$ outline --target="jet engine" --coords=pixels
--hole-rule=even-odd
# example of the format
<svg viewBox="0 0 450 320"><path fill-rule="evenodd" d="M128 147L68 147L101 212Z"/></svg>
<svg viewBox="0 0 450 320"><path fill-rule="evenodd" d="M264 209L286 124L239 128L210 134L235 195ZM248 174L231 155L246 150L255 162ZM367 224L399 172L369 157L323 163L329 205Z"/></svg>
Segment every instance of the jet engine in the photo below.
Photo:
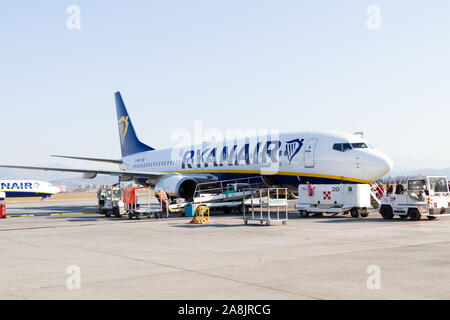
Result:
<svg viewBox="0 0 450 320"><path fill-rule="evenodd" d="M155 186L156 191L162 190L172 196L176 196L178 198L183 198L189 201L193 198L196 186L199 182L197 178L189 177L182 175L172 175L159 179Z"/></svg>

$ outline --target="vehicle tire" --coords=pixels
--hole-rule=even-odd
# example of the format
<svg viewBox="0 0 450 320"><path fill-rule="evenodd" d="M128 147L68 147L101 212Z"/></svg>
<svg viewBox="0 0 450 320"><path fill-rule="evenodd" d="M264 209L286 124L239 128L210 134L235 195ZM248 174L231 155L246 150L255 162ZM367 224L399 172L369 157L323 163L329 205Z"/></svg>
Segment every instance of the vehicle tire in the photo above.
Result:
<svg viewBox="0 0 450 320"><path fill-rule="evenodd" d="M432 220L436 219L436 216L428 216L426 217L430 220Z"/></svg>
<svg viewBox="0 0 450 320"><path fill-rule="evenodd" d="M381 212L380 213L384 219L393 219L394 216L393 211L391 206L383 205L382 205L379 212Z"/></svg>
<svg viewBox="0 0 450 320"><path fill-rule="evenodd" d="M130 212L128 215L128 219L130 219L130 221L133 217L133 216Z"/></svg>
<svg viewBox="0 0 450 320"><path fill-rule="evenodd" d="M360 216L359 212L357 208L352 208L350 211L350 213L351 217L355 218L359 218Z"/></svg>
<svg viewBox="0 0 450 320"><path fill-rule="evenodd" d="M415 209L410 209L408 213L409 213L410 219L410 220L415 221L417 221L421 219L421 215L419 211L420 210L413 208Z"/></svg>
<svg viewBox="0 0 450 320"><path fill-rule="evenodd" d="M106 218L107 217L111 217L111 214L109 210L108 209L105 213Z"/></svg>
<svg viewBox="0 0 450 320"><path fill-rule="evenodd" d="M115 208L113 211L115 217L121 217L120 211L119 208Z"/></svg>
<svg viewBox="0 0 450 320"><path fill-rule="evenodd" d="M300 212L300 216L303 217L309 217L309 212L305 210L301 210Z"/></svg>
<svg viewBox="0 0 450 320"><path fill-rule="evenodd" d="M362 218L363 217L365 217L363 218L368 217L369 213L368 211L365 211L360 214Z"/></svg>
<svg viewBox="0 0 450 320"><path fill-rule="evenodd" d="M207 222L205 218L202 218L201 220L201 224L206 224L206 222Z"/></svg>

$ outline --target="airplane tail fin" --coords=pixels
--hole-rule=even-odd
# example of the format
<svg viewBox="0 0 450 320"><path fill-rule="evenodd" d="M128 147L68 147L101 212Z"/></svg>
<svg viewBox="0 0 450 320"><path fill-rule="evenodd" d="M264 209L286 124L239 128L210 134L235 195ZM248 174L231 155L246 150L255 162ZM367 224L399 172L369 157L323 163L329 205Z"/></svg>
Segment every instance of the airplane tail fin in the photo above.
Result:
<svg viewBox="0 0 450 320"><path fill-rule="evenodd" d="M153 150L155 149L139 141L136 134L134 129L132 123L122 99L120 92L115 92L115 99L120 140L122 157L123 157L140 152Z"/></svg>

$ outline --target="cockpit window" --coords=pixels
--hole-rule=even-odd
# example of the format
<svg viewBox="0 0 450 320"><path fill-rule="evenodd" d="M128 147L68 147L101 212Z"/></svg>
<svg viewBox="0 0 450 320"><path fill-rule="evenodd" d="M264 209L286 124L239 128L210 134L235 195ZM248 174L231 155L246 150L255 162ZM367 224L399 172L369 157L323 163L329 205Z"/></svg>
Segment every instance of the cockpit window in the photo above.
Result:
<svg viewBox="0 0 450 320"><path fill-rule="evenodd" d="M351 147L350 143L344 143L343 146L343 151L345 152L352 149L352 145Z"/></svg>
<svg viewBox="0 0 450 320"><path fill-rule="evenodd" d="M342 144L338 143L337 143L333 145L333 150L340 151L342 152L343 151L342 148Z"/></svg>
<svg viewBox="0 0 450 320"><path fill-rule="evenodd" d="M361 142L362 143L352 143L351 146L355 149L368 148L368 147L365 143Z"/></svg>
<svg viewBox="0 0 450 320"><path fill-rule="evenodd" d="M352 149L352 145L349 143L337 143L333 145L333 150L344 152L345 152Z"/></svg>

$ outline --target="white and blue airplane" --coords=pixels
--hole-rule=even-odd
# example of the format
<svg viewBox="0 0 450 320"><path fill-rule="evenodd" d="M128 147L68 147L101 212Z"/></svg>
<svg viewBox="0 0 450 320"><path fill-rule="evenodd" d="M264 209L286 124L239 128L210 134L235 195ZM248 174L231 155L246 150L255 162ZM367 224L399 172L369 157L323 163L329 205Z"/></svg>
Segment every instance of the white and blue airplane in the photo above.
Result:
<svg viewBox="0 0 450 320"><path fill-rule="evenodd" d="M31 180L0 180L0 191L5 192L7 198L16 197L40 197L44 199L56 194L60 191L58 187L54 186L50 182Z"/></svg>
<svg viewBox="0 0 450 320"><path fill-rule="evenodd" d="M385 155L373 147L359 134L349 134L337 132L302 132L282 133L275 137L267 136L249 137L232 141L212 142L189 146L157 150L143 143L138 139L120 93L116 91L115 99L122 155L121 159L108 159L57 155L57 157L112 163L119 164L119 170L104 170L6 165L0 165L0 167L72 172L82 172L84 178L95 178L99 173L118 177L123 181L134 181L142 185L154 186L156 190L164 190L172 197L178 197L188 199L192 199L197 183L260 176L266 185L286 187L291 191L296 191L300 183L326 184L345 183L370 183L386 175L393 167L392 161Z"/></svg>

